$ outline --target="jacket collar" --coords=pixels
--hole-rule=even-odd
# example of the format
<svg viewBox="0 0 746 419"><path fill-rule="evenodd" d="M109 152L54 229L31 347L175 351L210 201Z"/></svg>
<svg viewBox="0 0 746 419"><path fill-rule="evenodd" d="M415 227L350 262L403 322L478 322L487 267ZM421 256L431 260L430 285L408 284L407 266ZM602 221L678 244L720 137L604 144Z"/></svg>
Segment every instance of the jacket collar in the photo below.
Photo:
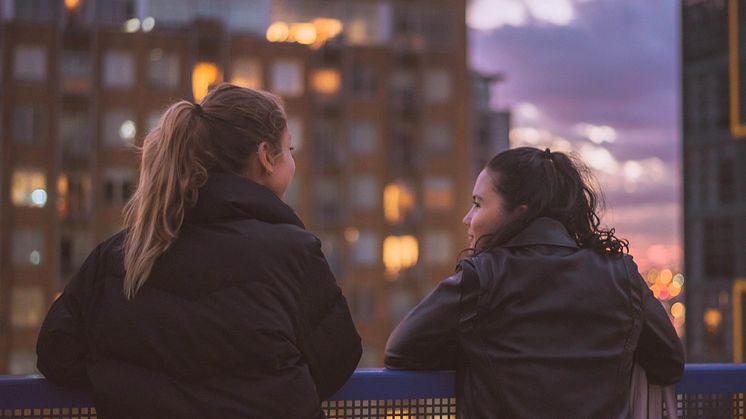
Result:
<svg viewBox="0 0 746 419"><path fill-rule="evenodd" d="M578 245L568 232L562 223L554 219L546 217L539 217L531 222L527 227L501 247L516 247L532 245L550 245L574 248L578 248Z"/></svg>
<svg viewBox="0 0 746 419"><path fill-rule="evenodd" d="M206 184L200 188L197 203L186 211L185 222L190 223L203 223L220 221L239 218L254 219L274 224L292 224L305 229L302 222L293 210L279 198L268 188L237 175L222 173L210 173Z"/></svg>

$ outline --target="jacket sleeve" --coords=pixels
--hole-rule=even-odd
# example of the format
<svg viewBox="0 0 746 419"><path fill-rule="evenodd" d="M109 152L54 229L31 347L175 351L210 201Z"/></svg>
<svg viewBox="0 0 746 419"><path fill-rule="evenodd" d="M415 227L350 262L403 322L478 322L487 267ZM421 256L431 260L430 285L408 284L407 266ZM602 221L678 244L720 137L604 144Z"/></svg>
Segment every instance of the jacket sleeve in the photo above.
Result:
<svg viewBox="0 0 746 419"><path fill-rule="evenodd" d="M302 290L301 312L302 320L305 325L300 341L300 349L309 365L311 374L315 382L318 394L321 400L326 400L345 384L356 368L362 353L361 339L354 325L346 300L336 282L334 277L320 248L320 243L316 240L305 270L306 279Z"/></svg>
<svg viewBox="0 0 746 419"><path fill-rule="evenodd" d="M399 369L428 370L435 369L455 369L457 361L458 333L464 305L472 306L476 304L477 292L464 292L464 271L462 270L443 281L413 309L405 317L393 331L387 342L384 362L387 369Z"/></svg>
<svg viewBox="0 0 746 419"><path fill-rule="evenodd" d="M37 368L47 379L57 384L78 387L89 387L90 383L86 370L86 360L89 350L82 310L84 296L88 294L85 289L92 286L96 274L100 248L96 248L88 257L80 269L72 278L61 295L52 305L42 325L37 341L36 349L37 353Z"/></svg>
<svg viewBox="0 0 746 419"><path fill-rule="evenodd" d="M646 372L648 380L651 384L664 385L670 385L679 381L683 373L684 367L684 355L683 346L662 304L656 299L639 273L635 264L631 262L633 268L631 273L636 277L632 279L642 288L642 328L635 354L635 359Z"/></svg>

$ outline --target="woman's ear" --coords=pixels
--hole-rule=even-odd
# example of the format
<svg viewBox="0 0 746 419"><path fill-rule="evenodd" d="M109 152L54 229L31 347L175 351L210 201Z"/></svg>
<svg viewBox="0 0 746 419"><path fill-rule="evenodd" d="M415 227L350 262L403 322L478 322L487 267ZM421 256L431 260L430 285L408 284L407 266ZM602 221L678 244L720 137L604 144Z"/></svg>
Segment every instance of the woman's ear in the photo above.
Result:
<svg viewBox="0 0 746 419"><path fill-rule="evenodd" d="M266 141L262 141L259 145L257 151L257 155L262 171L270 175L273 173L274 167L274 158L270 144Z"/></svg>

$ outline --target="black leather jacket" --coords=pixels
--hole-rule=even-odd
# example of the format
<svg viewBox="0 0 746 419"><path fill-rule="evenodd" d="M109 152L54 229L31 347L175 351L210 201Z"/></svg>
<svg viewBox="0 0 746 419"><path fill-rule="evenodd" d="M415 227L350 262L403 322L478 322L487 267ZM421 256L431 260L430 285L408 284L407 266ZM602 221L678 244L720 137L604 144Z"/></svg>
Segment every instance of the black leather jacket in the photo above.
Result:
<svg viewBox="0 0 746 419"><path fill-rule="evenodd" d="M629 388L633 361L642 364L651 383L672 384L679 380L684 366L683 348L661 304L656 300L640 275L631 257L607 257L593 250L579 248L560 222L540 217L504 246L462 261L458 272L445 280L408 314L392 333L386 348L385 365L392 369L456 369L459 418L616 418L629 416Z"/></svg>

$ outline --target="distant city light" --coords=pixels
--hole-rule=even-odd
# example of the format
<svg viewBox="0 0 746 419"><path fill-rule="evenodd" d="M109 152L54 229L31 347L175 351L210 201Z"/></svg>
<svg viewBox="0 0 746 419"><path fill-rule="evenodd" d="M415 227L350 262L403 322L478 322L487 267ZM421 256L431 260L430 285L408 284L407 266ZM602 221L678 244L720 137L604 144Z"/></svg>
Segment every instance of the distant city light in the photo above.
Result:
<svg viewBox="0 0 746 419"><path fill-rule="evenodd" d="M306 45L310 45L316 42L317 37L317 33L316 28L312 23L295 23L290 26L290 37L300 44Z"/></svg>
<svg viewBox="0 0 746 419"><path fill-rule="evenodd" d="M345 229L344 234L345 240L350 243L352 243L357 242L360 236L360 233L358 229L350 227L350 228Z"/></svg>
<svg viewBox="0 0 746 419"><path fill-rule="evenodd" d="M140 28L140 20L136 18L131 18L133 19L128 19L124 24L124 31L130 33L137 32Z"/></svg>
<svg viewBox="0 0 746 419"><path fill-rule="evenodd" d="M685 307L683 303L681 302L675 302L671 307L671 313L674 318L679 318L685 315Z"/></svg>
<svg viewBox="0 0 746 419"><path fill-rule="evenodd" d="M66 8L71 11L77 8L80 4L80 0L64 0L64 3Z"/></svg>
<svg viewBox="0 0 746 419"><path fill-rule="evenodd" d="M29 255L29 260L31 264L35 265L39 265L41 262L41 255L39 251L37 250L33 250Z"/></svg>
<svg viewBox="0 0 746 419"><path fill-rule="evenodd" d="M39 188L32 191L30 198L34 206L40 207L44 207L47 201L47 192L43 189Z"/></svg>
<svg viewBox="0 0 746 419"><path fill-rule="evenodd" d="M155 23L155 19L152 17L146 17L142 22L142 30L145 32L149 32L154 29Z"/></svg>
<svg viewBox="0 0 746 419"><path fill-rule="evenodd" d="M266 32L266 39L271 42L284 42L288 40L289 34L289 30L288 25L284 22L279 21L271 24L268 28Z"/></svg>
<svg viewBox="0 0 746 419"><path fill-rule="evenodd" d="M136 132L136 126L133 120L126 120L121 124L119 131L120 138L126 141L131 141L135 138Z"/></svg>

